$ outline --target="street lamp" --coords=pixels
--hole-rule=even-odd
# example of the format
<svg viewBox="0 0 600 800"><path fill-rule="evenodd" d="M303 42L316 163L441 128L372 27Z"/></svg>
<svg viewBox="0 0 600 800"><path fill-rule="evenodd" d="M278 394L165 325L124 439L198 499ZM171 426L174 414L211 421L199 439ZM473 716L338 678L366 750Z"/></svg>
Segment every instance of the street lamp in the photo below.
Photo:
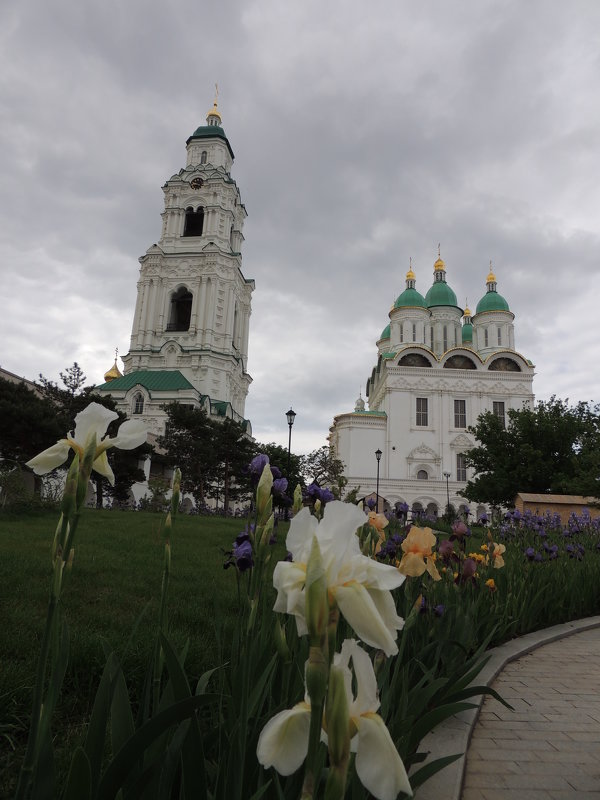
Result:
<svg viewBox="0 0 600 800"><path fill-rule="evenodd" d="M290 482L290 467L291 445L291 441L292 427L294 423L296 414L290 406L289 410L286 414L287 421L289 428L288 450L287 467L287 478ZM285 520L287 521L289 517L288 514L288 507L286 504L285 511Z"/></svg>
<svg viewBox="0 0 600 800"><path fill-rule="evenodd" d="M379 475L380 463L382 452L379 448L375 451L375 455L377 462L377 469L376 492L376 512L379 513Z"/></svg>
<svg viewBox="0 0 600 800"><path fill-rule="evenodd" d="M442 475L446 478L447 490L447 501L446 514L448 521L450 518L450 512L449 489L449 484L450 472L445 471Z"/></svg>

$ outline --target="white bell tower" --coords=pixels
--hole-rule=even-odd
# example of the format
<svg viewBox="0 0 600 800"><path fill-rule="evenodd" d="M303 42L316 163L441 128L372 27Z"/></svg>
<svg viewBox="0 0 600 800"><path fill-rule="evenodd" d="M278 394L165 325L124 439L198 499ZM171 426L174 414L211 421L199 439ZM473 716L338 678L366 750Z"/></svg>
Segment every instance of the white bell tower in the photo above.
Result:
<svg viewBox="0 0 600 800"><path fill-rule="evenodd" d="M209 400L211 405L226 403L236 418L244 418L245 402L251 380L247 370L249 325L254 281L244 277L241 269L244 219L247 215L237 186L230 174L234 155L223 128L216 98L205 123L197 128L187 141L187 164L163 185L164 204L161 238L139 260L141 265L129 353L123 357L124 375L118 382L130 383L135 373L139 378L139 384L145 387L144 375L149 372L164 372L167 385L174 384L173 373L178 373L198 392L199 398ZM113 392L119 388L116 382L112 386ZM152 375L152 382L156 382L158 375Z"/></svg>

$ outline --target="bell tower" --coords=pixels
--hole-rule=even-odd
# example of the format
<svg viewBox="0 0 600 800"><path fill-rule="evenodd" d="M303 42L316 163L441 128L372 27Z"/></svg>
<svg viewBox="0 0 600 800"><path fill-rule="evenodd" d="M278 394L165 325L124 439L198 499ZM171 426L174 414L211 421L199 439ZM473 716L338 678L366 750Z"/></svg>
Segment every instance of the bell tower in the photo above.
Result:
<svg viewBox="0 0 600 800"><path fill-rule="evenodd" d="M251 381L247 368L249 325L254 281L243 276L242 267L243 226L246 214L237 185L230 173L235 155L225 134L216 98L206 118L206 124L198 127L186 142L186 164L163 185L164 207L160 239L139 260L141 265L129 352L123 357L124 376L110 382L111 393L138 385L151 392L158 382L175 390L185 389L185 403L196 394L196 402L211 407L228 408L230 416L243 420L246 398Z"/></svg>

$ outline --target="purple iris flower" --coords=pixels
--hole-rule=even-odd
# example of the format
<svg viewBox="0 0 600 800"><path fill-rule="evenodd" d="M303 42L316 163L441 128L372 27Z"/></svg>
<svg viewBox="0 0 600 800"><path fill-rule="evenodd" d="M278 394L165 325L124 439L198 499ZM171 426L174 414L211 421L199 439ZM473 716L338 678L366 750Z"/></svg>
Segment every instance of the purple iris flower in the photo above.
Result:
<svg viewBox="0 0 600 800"><path fill-rule="evenodd" d="M264 454L259 454L252 459L249 466L249 471L253 477L260 478L265 466L269 463L269 459L268 455Z"/></svg>
<svg viewBox="0 0 600 800"><path fill-rule="evenodd" d="M278 477L273 481L272 490L274 495L283 495L287 489L288 485L288 482L286 478ZM274 468L271 468L273 472Z"/></svg>
<svg viewBox="0 0 600 800"><path fill-rule="evenodd" d="M434 606L433 610L435 615L439 617L443 616L445 612L445 607L443 604L439 604L435 606Z"/></svg>
<svg viewBox="0 0 600 800"><path fill-rule="evenodd" d="M271 471L274 479L280 479L282 475L280 469L275 466L271 465Z"/></svg>
<svg viewBox="0 0 600 800"><path fill-rule="evenodd" d="M245 571L253 566L253 559L252 544L248 539L238 544L236 543L233 548L233 556L236 562L236 565L240 572L244 572Z"/></svg>
<svg viewBox="0 0 600 800"><path fill-rule="evenodd" d="M536 555L535 549L532 547L528 547L525 551L525 556L532 562L535 557L535 553Z"/></svg>
<svg viewBox="0 0 600 800"><path fill-rule="evenodd" d="M375 507L376 506L376 502L373 498L369 498L366 502L367 507L372 511Z"/></svg>

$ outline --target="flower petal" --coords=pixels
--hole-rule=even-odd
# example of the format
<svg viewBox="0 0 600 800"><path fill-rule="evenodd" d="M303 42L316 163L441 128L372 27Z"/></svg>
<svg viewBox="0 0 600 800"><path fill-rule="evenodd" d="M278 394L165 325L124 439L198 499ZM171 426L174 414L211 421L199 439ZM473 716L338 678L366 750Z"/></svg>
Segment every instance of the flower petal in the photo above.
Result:
<svg viewBox="0 0 600 800"><path fill-rule="evenodd" d="M77 414L75 418L75 428L74 439L81 447L85 447L89 437L92 433L96 433L97 443L105 435L108 425L114 420L118 418L118 414L97 403L92 402L82 411Z"/></svg>
<svg viewBox="0 0 600 800"><path fill-rule="evenodd" d="M92 467L92 469L102 476L106 477L112 487L115 481L114 474L108 462L106 451L102 451L94 461Z"/></svg>
<svg viewBox="0 0 600 800"><path fill-rule="evenodd" d="M364 713L376 711L380 706L378 695L376 678L371 660L367 652L359 646L355 640L345 640L342 646L342 654L351 659L356 680L357 692L356 699L350 706L350 716L359 716Z"/></svg>
<svg viewBox="0 0 600 800"><path fill-rule="evenodd" d="M286 541L286 547L292 554L294 561L300 561L306 563L310 554L313 537L317 533L318 523L316 518L312 516L309 509L305 507L297 514L292 519Z"/></svg>
<svg viewBox="0 0 600 800"><path fill-rule="evenodd" d="M360 717L359 722L357 752L355 764L357 773L364 787L375 797L379 800L396 800L398 794L402 791L412 796L412 791L404 765L392 740L388 730L380 716L376 714L368 714Z"/></svg>
<svg viewBox="0 0 600 800"><path fill-rule="evenodd" d="M426 558L426 568L428 572L435 582L441 580L441 577L434 562L432 558Z"/></svg>
<svg viewBox="0 0 600 800"><path fill-rule="evenodd" d="M398 567L398 570L405 575L411 577L420 577L426 570L426 565L422 556L418 553L405 553Z"/></svg>
<svg viewBox="0 0 600 800"><path fill-rule="evenodd" d="M146 442L148 429L142 420L127 420L120 426L116 436L108 440L110 446L125 450L133 449Z"/></svg>
<svg viewBox="0 0 600 800"><path fill-rule="evenodd" d="M356 581L350 581L345 584L335 587L334 592L336 601L341 612L361 640L370 645L383 650L387 656L396 654L398 650L396 643L396 630L388 628L381 616L373 600L364 586Z"/></svg>
<svg viewBox="0 0 600 800"><path fill-rule="evenodd" d="M38 475L42 475L47 473L64 463L68 457L70 448L67 440L60 440L56 444L45 450L25 463L29 467Z"/></svg>
<svg viewBox="0 0 600 800"><path fill-rule="evenodd" d="M310 719L310 707L307 703L303 702L298 704L291 709L283 711L276 715L269 721L260 734L257 749L258 761L266 768L273 766L281 775L290 775L298 769L306 758L308 746Z"/></svg>

